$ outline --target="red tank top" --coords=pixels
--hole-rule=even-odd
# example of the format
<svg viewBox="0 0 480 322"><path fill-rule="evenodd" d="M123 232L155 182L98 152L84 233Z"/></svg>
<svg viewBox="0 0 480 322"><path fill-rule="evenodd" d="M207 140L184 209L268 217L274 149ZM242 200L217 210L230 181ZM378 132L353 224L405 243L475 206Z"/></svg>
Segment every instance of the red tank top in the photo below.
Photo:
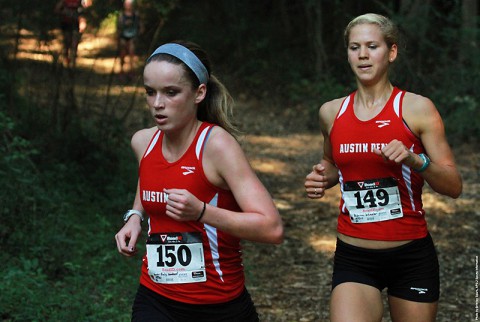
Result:
<svg viewBox="0 0 480 322"><path fill-rule="evenodd" d="M179 222L165 215L168 196L163 192L164 188L186 189L199 199L214 206L235 211L241 211L231 192L216 187L207 180L202 167L203 149L213 125L203 122L194 140L183 156L175 162L171 163L165 160L162 153L163 132L159 131L154 135L141 161L139 170L140 186L140 195L144 209L149 216L149 225L146 254L143 261L140 283L154 291L168 298L185 303L198 304L222 303L238 297L244 289L244 274L241 256L240 240L211 226L194 221Z"/></svg>
<svg viewBox="0 0 480 322"><path fill-rule="evenodd" d="M64 0L63 3L63 8L61 18L62 16L62 22L65 23L78 23L79 15L79 9L82 5L82 1L80 0Z"/></svg>
<svg viewBox="0 0 480 322"><path fill-rule="evenodd" d="M388 101L381 112L371 120L361 121L355 115L353 105L355 92L351 94L344 100L331 129L330 138L332 149L333 159L339 171L339 179L342 195L337 229L340 233L358 238L393 241L398 240L418 239L426 236L427 229L421 196L422 189L424 182L423 178L409 167L385 161L373 152L373 148L380 149L394 139L402 141L406 147L416 154L426 152L421 142L410 130L403 120L402 115L402 103L405 92L395 87Z"/></svg>

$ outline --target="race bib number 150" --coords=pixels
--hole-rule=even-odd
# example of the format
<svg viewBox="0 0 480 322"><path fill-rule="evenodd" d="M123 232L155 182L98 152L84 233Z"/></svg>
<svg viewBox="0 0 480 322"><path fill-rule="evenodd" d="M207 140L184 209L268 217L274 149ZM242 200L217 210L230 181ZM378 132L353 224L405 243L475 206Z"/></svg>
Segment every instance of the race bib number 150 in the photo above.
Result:
<svg viewBox="0 0 480 322"><path fill-rule="evenodd" d="M148 272L151 279L156 283L169 284L176 284L202 282L206 282L206 275L203 248L201 237L201 233L197 232L191 233L162 233L150 235L147 240L146 249L147 247Z"/></svg>
<svg viewBox="0 0 480 322"><path fill-rule="evenodd" d="M350 181L344 183L343 192L343 198L346 206L349 212L350 218L353 223L363 223L385 221L403 217L403 214L397 180L394 178L383 178L360 181Z"/></svg>

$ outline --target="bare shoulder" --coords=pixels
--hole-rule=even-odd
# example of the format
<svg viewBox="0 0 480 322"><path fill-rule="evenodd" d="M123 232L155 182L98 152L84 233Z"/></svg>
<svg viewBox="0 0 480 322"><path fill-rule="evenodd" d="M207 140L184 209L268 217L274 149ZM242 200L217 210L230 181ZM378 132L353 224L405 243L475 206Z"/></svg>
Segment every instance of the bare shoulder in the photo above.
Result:
<svg viewBox="0 0 480 322"><path fill-rule="evenodd" d="M148 128L140 130L134 133L131 140L131 146L135 153L138 158L140 158L144 153L153 136L157 131L157 127L151 127L153 128Z"/></svg>
<svg viewBox="0 0 480 322"><path fill-rule="evenodd" d="M154 127L150 128L142 129L134 133L131 140L132 144L139 144L143 143L146 141L148 142L145 144L148 144L150 140L157 131L157 127Z"/></svg>
<svg viewBox="0 0 480 322"><path fill-rule="evenodd" d="M320 124L322 128L322 132L324 130L328 130L328 132L333 124L335 118L339 111L341 107L342 103L346 97L342 97L340 98L334 99L325 103L321 106L319 110L319 114Z"/></svg>
<svg viewBox="0 0 480 322"><path fill-rule="evenodd" d="M227 154L231 149L236 147L240 149L240 146L236 139L229 133L226 130L219 126L215 126L211 131L206 148L210 152L216 153Z"/></svg>
<svg viewBox="0 0 480 322"><path fill-rule="evenodd" d="M212 130L206 143L203 158L203 166L206 177L212 184L227 190L231 190L237 180L239 182L247 177L249 164L238 141L229 133L224 129L219 126L215 126Z"/></svg>
<svg viewBox="0 0 480 322"><path fill-rule="evenodd" d="M320 108L320 113L323 113L334 114L334 116L337 114L340 108L342 103L345 99L347 97L340 97L342 98L337 98L330 101L324 103Z"/></svg>
<svg viewBox="0 0 480 322"><path fill-rule="evenodd" d="M432 101L428 98L424 96L410 92L406 92L404 97L403 104L403 108L404 112L411 112L420 113L431 112L432 110L436 110L435 106Z"/></svg>
<svg viewBox="0 0 480 322"><path fill-rule="evenodd" d="M441 117L437 109L432 101L428 98L424 96L410 92L406 92L403 100L402 111L402 116L405 121L408 125L412 131L418 135L422 134L426 127L429 127L433 124L437 123L441 124L442 122Z"/></svg>
<svg viewBox="0 0 480 322"><path fill-rule="evenodd" d="M205 147L205 152L204 156L218 169L222 170L229 171L236 167L248 164L247 158L240 144L237 139L224 129L219 126L215 126L210 134L210 135Z"/></svg>

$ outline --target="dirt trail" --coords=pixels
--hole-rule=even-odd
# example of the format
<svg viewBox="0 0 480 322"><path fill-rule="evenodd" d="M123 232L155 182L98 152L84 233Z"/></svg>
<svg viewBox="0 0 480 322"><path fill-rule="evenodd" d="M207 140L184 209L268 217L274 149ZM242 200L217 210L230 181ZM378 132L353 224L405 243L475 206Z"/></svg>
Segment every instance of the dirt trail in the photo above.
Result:
<svg viewBox="0 0 480 322"><path fill-rule="evenodd" d="M263 321L328 321L328 306L333 253L335 245L335 230L339 193L338 188L331 189L322 201L312 201L306 198L303 187L304 178L320 155L321 140L319 133L306 130L310 113L298 107L271 107L270 102L241 100L237 104L235 115L242 130L246 133L241 142L254 168L273 196L284 220L286 236L284 244L278 246L244 243L244 254L248 287ZM475 319L475 292L478 281L479 230L480 204L477 198L480 192L480 152L469 145L455 148L458 164L464 179L464 193L459 199L453 200L431 192L430 187L425 187L425 203L429 228L437 246L441 269L441 297L439 308L438 321L444 322L459 321L471 321ZM83 78L77 78L78 93L84 93L88 89L89 96L82 102L86 105L93 104L98 101L104 102L106 82L115 60L111 57L97 57L96 53L106 46L114 46L112 39L108 37L85 35L79 49L78 69L83 69ZM50 61L48 51L58 50L58 43L54 43L47 49L32 41L24 40L19 58ZM127 84L116 82L111 90L126 101L131 102L132 93L139 94L143 91L132 82ZM129 124L133 128L141 128L148 120L143 101L139 99L135 103L136 116ZM389 321L387 311L384 320Z"/></svg>
<svg viewBox="0 0 480 322"><path fill-rule="evenodd" d="M308 115L303 111L292 113L285 111L274 115L268 107L257 102L250 104L239 104L236 115L241 119L240 123L247 133L259 133L254 135L247 135L244 146L253 166L274 197L285 223L286 231L286 241L279 246L245 244L245 256L249 280L248 285L264 321L328 321L328 304L333 253L335 245L335 230L339 193L338 188L331 189L322 201L311 201L305 197L303 186L305 176L320 156L321 139L319 133L312 133L306 130ZM477 196L480 191L480 154L469 146L454 148L458 165L464 179L464 194L456 200L438 195L426 185L424 200L430 232L436 243L441 269L441 297L439 308L438 321L473 321L475 317L475 274L479 272L475 265L478 260L480 242L478 237L480 212ZM383 321L390 321L388 311Z"/></svg>

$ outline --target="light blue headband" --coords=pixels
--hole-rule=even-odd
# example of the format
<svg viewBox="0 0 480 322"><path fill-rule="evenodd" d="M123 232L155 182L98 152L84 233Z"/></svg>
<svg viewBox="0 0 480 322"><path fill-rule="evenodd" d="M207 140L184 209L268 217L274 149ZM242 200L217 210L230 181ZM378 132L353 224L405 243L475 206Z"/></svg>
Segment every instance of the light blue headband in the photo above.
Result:
<svg viewBox="0 0 480 322"><path fill-rule="evenodd" d="M209 77L207 69L194 53L187 48L181 45L174 43L167 43L157 48L147 60L148 62L154 55L163 53L171 55L177 58L187 65L190 69L194 72L201 84L207 84Z"/></svg>

